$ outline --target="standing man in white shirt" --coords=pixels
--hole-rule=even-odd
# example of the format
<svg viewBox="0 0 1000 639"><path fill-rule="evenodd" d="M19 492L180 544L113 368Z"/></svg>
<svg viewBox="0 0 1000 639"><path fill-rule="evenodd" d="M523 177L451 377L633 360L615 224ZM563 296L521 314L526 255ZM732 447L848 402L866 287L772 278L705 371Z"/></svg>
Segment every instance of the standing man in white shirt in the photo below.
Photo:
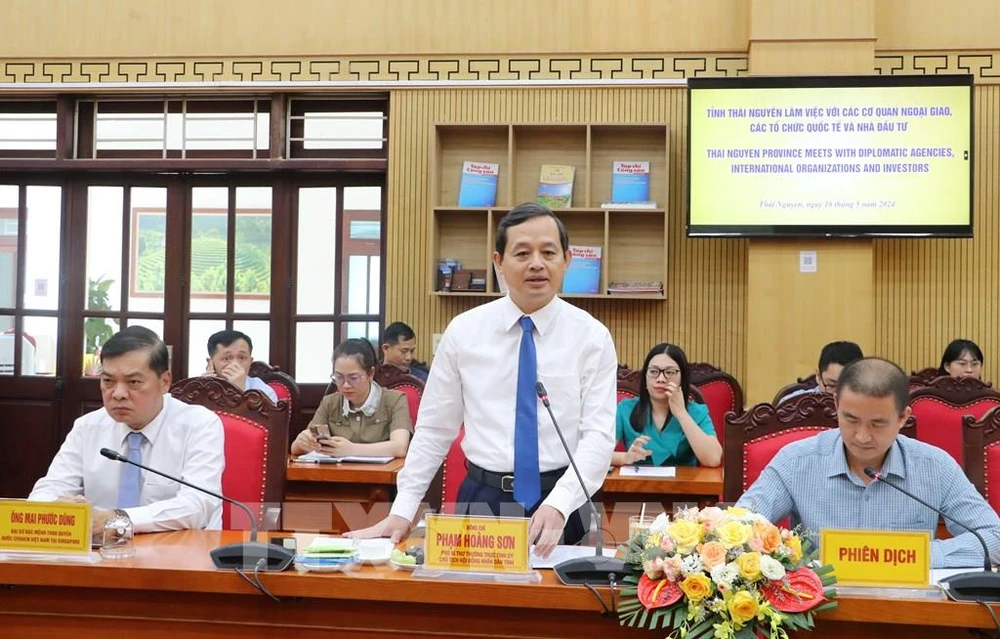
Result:
<svg viewBox="0 0 1000 639"><path fill-rule="evenodd" d="M129 326L110 338L101 351L101 388L104 407L78 418L44 477L36 483L28 499L39 501L76 501L93 503L93 532L98 535L115 510L122 510L130 517L136 533L182 529L221 528L221 500L138 468L105 458L99 452L104 447L121 452L130 459L219 493L224 465L224 435L220 418L205 407L185 404L167 394L171 380L166 346L154 332L141 326Z"/></svg>
<svg viewBox="0 0 1000 639"><path fill-rule="evenodd" d="M354 533L360 537L388 536L396 542L406 534L433 477L464 422L463 450L469 462L469 472L459 491L459 510L481 515L485 507L498 516L530 515L529 534L539 555L546 557L565 533L564 543L577 543L587 530L577 510L586 500L549 416L535 394L535 382L543 382L555 415L591 495L602 486L615 444L614 431L617 356L609 330L589 314L557 297L570 259L568 233L559 219L545 207L530 202L514 208L499 223L493 260L508 282L509 295L459 315L447 327L436 351L405 464L397 479L397 496L388 517L374 526Z"/></svg>

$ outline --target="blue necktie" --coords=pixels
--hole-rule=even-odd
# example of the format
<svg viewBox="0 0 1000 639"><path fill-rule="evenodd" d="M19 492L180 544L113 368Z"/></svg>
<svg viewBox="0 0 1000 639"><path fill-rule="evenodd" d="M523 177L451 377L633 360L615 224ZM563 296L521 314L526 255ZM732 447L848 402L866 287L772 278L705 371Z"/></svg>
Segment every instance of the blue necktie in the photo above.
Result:
<svg viewBox="0 0 1000 639"><path fill-rule="evenodd" d="M140 468L130 464L123 464L118 502L118 508L122 509L140 506L141 481ZM141 432L132 432L127 435L128 448L127 459L138 463L142 463L141 446L144 436Z"/></svg>
<svg viewBox="0 0 1000 639"><path fill-rule="evenodd" d="M534 325L530 317L525 316L518 320L523 331L520 344L516 404L515 433L514 476L513 496L515 500L523 505L526 510L531 510L541 498L540 474L538 452L538 417L537 412L538 400L536 392L537 372L537 363L535 346L533 336Z"/></svg>

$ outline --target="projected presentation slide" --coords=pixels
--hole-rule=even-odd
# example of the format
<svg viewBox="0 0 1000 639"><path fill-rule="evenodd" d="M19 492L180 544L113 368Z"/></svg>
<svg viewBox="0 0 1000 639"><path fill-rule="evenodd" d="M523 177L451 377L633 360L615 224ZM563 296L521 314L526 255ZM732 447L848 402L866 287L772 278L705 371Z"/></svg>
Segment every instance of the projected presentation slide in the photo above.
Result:
<svg viewBox="0 0 1000 639"><path fill-rule="evenodd" d="M740 84L728 88L724 79L689 83L689 169L690 185L689 234L724 232L753 235L764 226L763 234L782 234L782 226L803 232L850 229L855 234L888 234L914 232L960 235L971 232L972 124L970 80L965 76L950 76L952 85L920 86L796 86L795 78L769 79L789 85L753 87L754 78L740 79ZM859 78L824 78L828 82L849 84ZM863 82L900 81L896 78L864 77Z"/></svg>

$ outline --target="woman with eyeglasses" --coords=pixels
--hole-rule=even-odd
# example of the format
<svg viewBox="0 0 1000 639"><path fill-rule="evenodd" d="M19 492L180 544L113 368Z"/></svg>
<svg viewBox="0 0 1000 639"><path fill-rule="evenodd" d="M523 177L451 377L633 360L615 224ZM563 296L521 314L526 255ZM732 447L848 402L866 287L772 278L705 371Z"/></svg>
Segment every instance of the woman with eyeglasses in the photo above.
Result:
<svg viewBox="0 0 1000 639"><path fill-rule="evenodd" d="M405 393L383 388L374 381L376 361L374 347L366 339L348 339L337 347L334 353L332 378L337 388L336 392L325 396L307 428L298 435L292 444L291 451L296 456L316 451L337 457L349 456L385 456L404 457L409 444L412 425Z"/></svg>
<svg viewBox="0 0 1000 639"><path fill-rule="evenodd" d="M965 339L955 339L948 345L943 354L938 372L939 376L949 376L958 378L971 377L978 379L982 377L983 354L980 348L975 342Z"/></svg>
<svg viewBox="0 0 1000 639"><path fill-rule="evenodd" d="M689 390L689 366L685 353L676 345L663 343L651 348L643 364L639 397L624 399L618 404L616 418L616 438L627 450L614 453L612 459L614 465L652 464L658 466L719 466L722 459L722 448L717 438L707 407L703 404L688 400Z"/></svg>

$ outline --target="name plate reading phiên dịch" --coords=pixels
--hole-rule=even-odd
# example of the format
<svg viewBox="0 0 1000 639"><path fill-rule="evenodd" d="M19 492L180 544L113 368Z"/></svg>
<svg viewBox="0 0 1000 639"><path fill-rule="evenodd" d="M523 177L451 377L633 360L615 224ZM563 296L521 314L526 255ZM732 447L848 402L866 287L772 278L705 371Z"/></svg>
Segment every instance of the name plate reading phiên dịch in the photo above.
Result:
<svg viewBox="0 0 1000 639"><path fill-rule="evenodd" d="M925 588L930 586L931 555L930 550L930 532L900 531L820 530L820 564L834 566L838 584L842 585Z"/></svg>
<svg viewBox="0 0 1000 639"><path fill-rule="evenodd" d="M525 518L487 517L428 514L426 520L424 570L506 573L525 573L531 570L529 563L530 546L528 536L529 520Z"/></svg>
<svg viewBox="0 0 1000 639"><path fill-rule="evenodd" d="M0 500L0 551L32 552L50 554L88 554L91 550L91 505L87 503L63 502L40 502L20 500Z"/></svg>

